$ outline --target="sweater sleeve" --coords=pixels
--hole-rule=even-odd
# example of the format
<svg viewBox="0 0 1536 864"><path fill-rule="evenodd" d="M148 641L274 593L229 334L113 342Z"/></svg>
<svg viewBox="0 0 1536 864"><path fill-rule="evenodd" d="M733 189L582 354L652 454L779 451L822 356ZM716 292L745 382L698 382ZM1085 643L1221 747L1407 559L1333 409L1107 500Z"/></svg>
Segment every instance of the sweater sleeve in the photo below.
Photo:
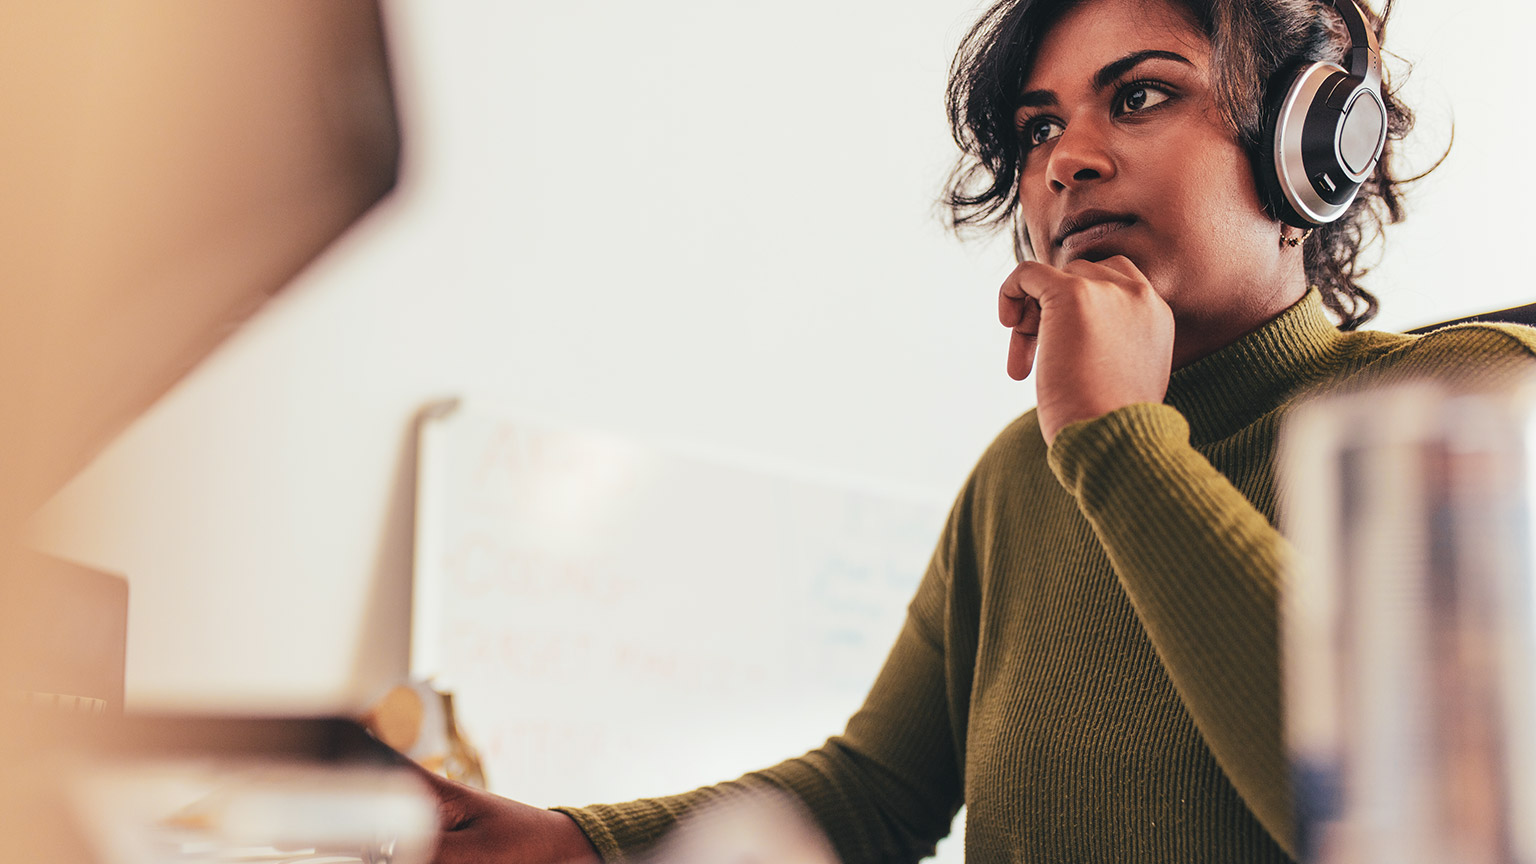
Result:
<svg viewBox="0 0 1536 864"><path fill-rule="evenodd" d="M826 834L843 862L913 862L933 853L936 842L947 834L961 801L960 765L950 714L942 636L948 585L942 543L908 609L908 617L865 702L843 731L817 750L732 781L673 796L582 808L558 808L576 821L606 862L632 861L643 856L684 814L754 792L788 793L804 807Z"/></svg>
<svg viewBox="0 0 1536 864"><path fill-rule="evenodd" d="M1267 831L1294 857L1293 826L1287 764L1283 746L1277 609L1279 586L1289 546L1261 512L1189 443L1189 427L1181 414L1164 404L1136 404L1063 429L1048 452L1051 467L1092 525L1174 685L1219 764Z"/></svg>

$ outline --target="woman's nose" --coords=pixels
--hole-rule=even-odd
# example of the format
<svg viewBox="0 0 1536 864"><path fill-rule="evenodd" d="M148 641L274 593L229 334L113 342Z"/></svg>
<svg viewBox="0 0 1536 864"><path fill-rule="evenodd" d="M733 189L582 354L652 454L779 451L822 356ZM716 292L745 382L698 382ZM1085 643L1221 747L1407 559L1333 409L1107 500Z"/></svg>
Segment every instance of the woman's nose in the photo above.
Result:
<svg viewBox="0 0 1536 864"><path fill-rule="evenodd" d="M1061 192L1084 184L1113 178L1116 168L1105 135L1107 131L1091 120L1085 119L1070 124L1061 132L1052 148L1047 167L1047 179L1053 192Z"/></svg>

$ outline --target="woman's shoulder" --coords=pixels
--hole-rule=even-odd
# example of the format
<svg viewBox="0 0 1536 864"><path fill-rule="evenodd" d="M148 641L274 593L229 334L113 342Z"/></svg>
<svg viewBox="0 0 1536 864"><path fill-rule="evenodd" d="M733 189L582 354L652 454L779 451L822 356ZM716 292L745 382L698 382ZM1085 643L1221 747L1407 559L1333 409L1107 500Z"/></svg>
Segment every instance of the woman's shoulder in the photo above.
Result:
<svg viewBox="0 0 1536 864"><path fill-rule="evenodd" d="M1468 322L1450 325L1412 337L1419 350L1455 351L1470 352L1474 354L1512 354L1536 356L1536 327L1513 323L1483 322Z"/></svg>
<svg viewBox="0 0 1536 864"><path fill-rule="evenodd" d="M1010 473L1030 467L1044 466L1047 449L1040 428L1037 409L1032 408L1013 420L999 432L983 453L977 464L977 472L985 474Z"/></svg>
<svg viewBox="0 0 1536 864"><path fill-rule="evenodd" d="M1037 410L1031 409L1007 424L981 454L958 495L946 534L950 537L973 536L974 542L987 543L1001 536L1014 536L1015 532L1031 530L1028 525L1038 525L1044 514L1066 510L1076 513L1076 505L1051 470L1047 460L1048 448L1041 433Z"/></svg>
<svg viewBox="0 0 1536 864"><path fill-rule="evenodd" d="M1474 363L1480 360L1496 360L1510 358L1523 360L1536 358L1536 328L1519 324L1484 322L1474 322L1449 325L1426 333L1399 337L1402 341L1398 347L1398 362L1447 362Z"/></svg>
<svg viewBox="0 0 1536 864"><path fill-rule="evenodd" d="M1502 386L1522 375L1536 374L1536 328L1516 324L1477 322L1452 325L1418 335L1371 332L1350 333L1344 356L1366 382L1377 383L1416 379L1443 380L1467 387Z"/></svg>
<svg viewBox="0 0 1536 864"><path fill-rule="evenodd" d="M968 478L963 496L980 501L1008 496L1022 487L1032 486L1051 478L1046 458L1048 448L1043 439L1036 409L1030 409L1006 425L982 452Z"/></svg>

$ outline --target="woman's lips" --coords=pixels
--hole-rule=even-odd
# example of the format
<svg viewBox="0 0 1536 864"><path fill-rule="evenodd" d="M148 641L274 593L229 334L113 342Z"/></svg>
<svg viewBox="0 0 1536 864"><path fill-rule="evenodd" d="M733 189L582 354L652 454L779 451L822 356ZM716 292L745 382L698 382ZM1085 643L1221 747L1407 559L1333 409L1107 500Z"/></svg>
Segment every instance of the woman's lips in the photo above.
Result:
<svg viewBox="0 0 1536 864"><path fill-rule="evenodd" d="M1122 217L1103 221L1099 221L1064 235L1058 243L1066 259L1083 258L1097 245L1104 241L1113 238L1123 230L1137 224L1135 217Z"/></svg>

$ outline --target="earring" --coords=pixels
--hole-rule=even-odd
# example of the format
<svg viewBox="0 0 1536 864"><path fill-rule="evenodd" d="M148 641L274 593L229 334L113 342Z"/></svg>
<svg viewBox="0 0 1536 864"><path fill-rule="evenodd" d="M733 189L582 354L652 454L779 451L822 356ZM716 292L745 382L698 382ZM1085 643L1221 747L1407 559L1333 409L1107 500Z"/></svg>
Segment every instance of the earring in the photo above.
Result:
<svg viewBox="0 0 1536 864"><path fill-rule="evenodd" d="M1299 237L1292 235L1286 235L1283 230L1281 238L1282 243L1289 247L1294 248L1300 245L1312 234L1313 230L1309 228Z"/></svg>

